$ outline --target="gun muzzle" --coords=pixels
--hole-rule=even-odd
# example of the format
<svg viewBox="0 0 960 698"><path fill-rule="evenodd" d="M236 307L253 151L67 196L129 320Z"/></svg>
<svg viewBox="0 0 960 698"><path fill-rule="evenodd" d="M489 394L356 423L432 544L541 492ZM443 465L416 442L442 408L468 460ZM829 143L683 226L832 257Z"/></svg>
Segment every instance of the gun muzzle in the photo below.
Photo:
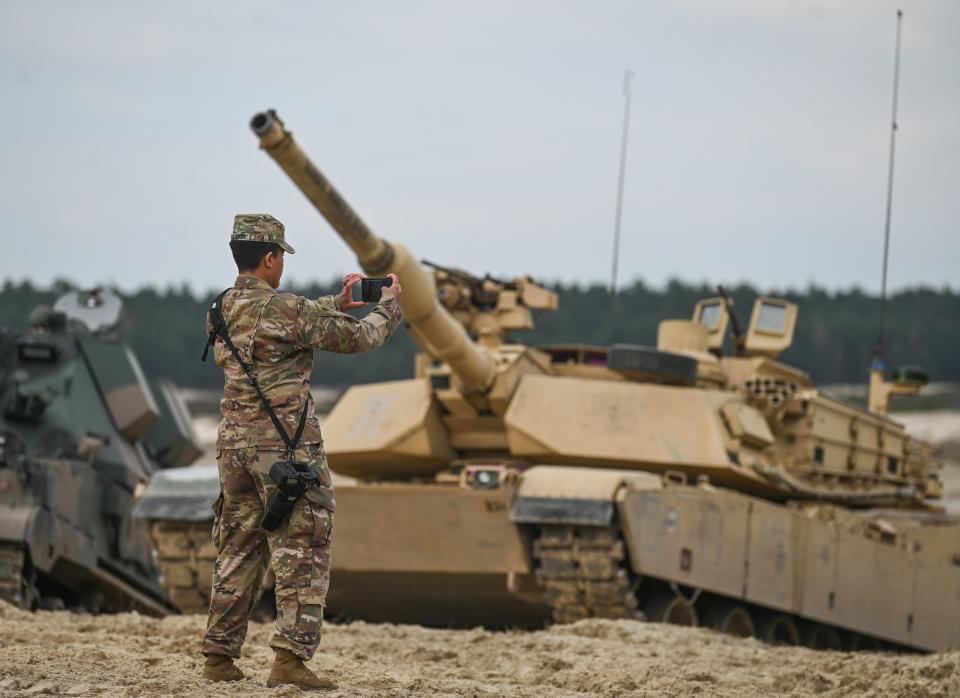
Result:
<svg viewBox="0 0 960 698"><path fill-rule="evenodd" d="M250 123L251 128L259 138L261 146L288 175L355 253L361 265L368 274L378 276L385 274L393 261L393 250L391 245L374 234L323 174L301 150L274 111L270 110L255 114Z"/></svg>

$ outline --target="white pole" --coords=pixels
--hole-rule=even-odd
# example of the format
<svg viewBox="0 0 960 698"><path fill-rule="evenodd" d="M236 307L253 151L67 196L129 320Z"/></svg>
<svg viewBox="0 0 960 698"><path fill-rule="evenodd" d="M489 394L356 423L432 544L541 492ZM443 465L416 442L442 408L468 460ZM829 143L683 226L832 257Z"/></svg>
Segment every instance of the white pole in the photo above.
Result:
<svg viewBox="0 0 960 698"><path fill-rule="evenodd" d="M874 367L883 369L885 350L885 316L887 297L887 275L889 244L891 221L896 137L898 129L897 117L898 113L898 99L901 35L902 10L897 10L897 19L892 112L886 203L881 294L880 321L880 327L874 354Z"/></svg>
<svg viewBox="0 0 960 698"><path fill-rule="evenodd" d="M618 262L621 224L623 195L626 166L631 104L632 96L631 81L634 75L633 71L628 68L624 71L623 91L625 99L618 181L615 220L612 267L610 287L610 295L615 298L617 283Z"/></svg>

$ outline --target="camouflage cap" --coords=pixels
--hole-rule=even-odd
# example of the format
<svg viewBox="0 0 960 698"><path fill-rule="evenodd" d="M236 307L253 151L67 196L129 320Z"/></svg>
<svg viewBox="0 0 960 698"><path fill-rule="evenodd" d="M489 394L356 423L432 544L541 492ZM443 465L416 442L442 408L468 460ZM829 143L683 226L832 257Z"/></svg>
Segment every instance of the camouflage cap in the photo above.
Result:
<svg viewBox="0 0 960 698"><path fill-rule="evenodd" d="M269 214L239 214L235 216L231 240L263 242L270 242L278 244L284 251L290 254L295 254L295 249L284 240L284 227L282 223Z"/></svg>

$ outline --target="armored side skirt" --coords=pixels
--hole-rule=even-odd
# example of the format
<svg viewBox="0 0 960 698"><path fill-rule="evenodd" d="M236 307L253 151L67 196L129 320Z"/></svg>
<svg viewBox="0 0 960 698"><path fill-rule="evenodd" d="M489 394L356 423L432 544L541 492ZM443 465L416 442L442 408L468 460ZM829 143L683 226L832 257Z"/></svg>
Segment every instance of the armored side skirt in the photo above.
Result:
<svg viewBox="0 0 960 698"><path fill-rule="evenodd" d="M625 566L642 590L648 581L660 581L691 590L694 597L700 592L767 611L777 611L834 627L920 649L939 650L960 645L960 522L925 519L922 513L856 512L824 504L782 505L711 486L697 487L644 480L630 480L625 471L618 486L616 473L608 473L605 486L596 479L593 493L576 484L578 470L541 466L527 472L512 510L512 518L520 525L580 527L586 536L591 529L584 512L598 510L601 502L615 507L611 529L620 533L625 545Z"/></svg>

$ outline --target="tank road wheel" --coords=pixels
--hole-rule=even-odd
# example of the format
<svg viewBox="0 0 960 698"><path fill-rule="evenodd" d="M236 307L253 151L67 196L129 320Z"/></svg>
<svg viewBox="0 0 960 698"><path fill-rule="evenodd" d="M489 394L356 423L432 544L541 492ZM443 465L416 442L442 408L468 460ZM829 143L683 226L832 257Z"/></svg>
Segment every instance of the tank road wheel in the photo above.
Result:
<svg viewBox="0 0 960 698"><path fill-rule="evenodd" d="M661 622L684 626L697 626L699 622L697 612L691 603L682 597L666 593L652 596L644 606L644 612L648 621Z"/></svg>
<svg viewBox="0 0 960 698"><path fill-rule="evenodd" d="M849 651L868 651L873 652L882 651L883 647L881 641L877 638L856 633L851 633L846 646Z"/></svg>
<svg viewBox="0 0 960 698"><path fill-rule="evenodd" d="M841 634L837 629L830 626L817 623L811 623L804 629L803 636L803 644L810 648L818 650L834 650L839 651L844 648L844 643Z"/></svg>
<svg viewBox="0 0 960 698"><path fill-rule="evenodd" d="M720 632L738 637L756 637L756 628L750 613L741 605L720 604L709 609L704 615L704 625Z"/></svg>
<svg viewBox="0 0 960 698"><path fill-rule="evenodd" d="M785 614L768 614L761 618L758 627L758 637L765 642L775 645L800 645L800 632L794 620Z"/></svg>
<svg viewBox="0 0 960 698"><path fill-rule="evenodd" d="M60 611L66 609L66 604L62 597L57 596L45 595L39 600L39 609L47 611Z"/></svg>
<svg viewBox="0 0 960 698"><path fill-rule="evenodd" d="M209 607L212 573L217 554L212 542L209 522L189 522L155 521L150 523L150 536L152 540L156 564L161 576L161 584L175 606L184 614L206 613Z"/></svg>
<svg viewBox="0 0 960 698"><path fill-rule="evenodd" d="M83 589L80 593L79 611L95 615L102 613L106 609L110 607L102 591L98 587L91 586Z"/></svg>
<svg viewBox="0 0 960 698"><path fill-rule="evenodd" d="M5 544L0 544L0 598L20 608L27 610L33 610L39 604L39 597L35 584L35 577L25 550L21 545Z"/></svg>

